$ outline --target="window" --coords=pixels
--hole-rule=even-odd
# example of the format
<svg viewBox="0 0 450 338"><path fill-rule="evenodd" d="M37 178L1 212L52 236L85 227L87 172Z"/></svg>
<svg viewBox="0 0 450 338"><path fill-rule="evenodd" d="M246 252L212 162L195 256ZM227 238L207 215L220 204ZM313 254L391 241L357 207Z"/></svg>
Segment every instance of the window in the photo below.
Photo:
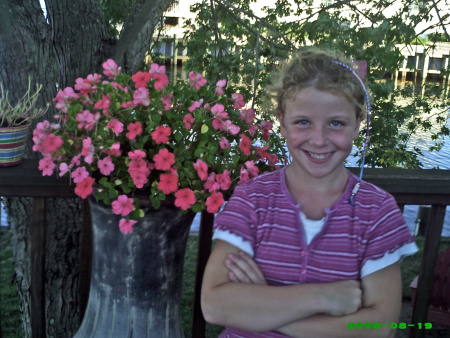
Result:
<svg viewBox="0 0 450 338"><path fill-rule="evenodd" d="M179 21L179 18L177 17L166 17L165 20L165 24L168 26L177 26Z"/></svg>

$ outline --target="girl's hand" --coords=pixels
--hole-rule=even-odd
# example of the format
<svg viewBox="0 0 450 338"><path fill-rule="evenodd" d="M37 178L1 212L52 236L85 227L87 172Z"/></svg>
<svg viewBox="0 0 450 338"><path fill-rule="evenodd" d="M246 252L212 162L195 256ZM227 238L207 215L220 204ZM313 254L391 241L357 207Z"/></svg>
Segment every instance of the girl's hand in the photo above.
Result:
<svg viewBox="0 0 450 338"><path fill-rule="evenodd" d="M240 251L238 255L232 253L228 254L225 260L225 266L229 269L228 276L229 280L232 282L250 283L254 284L267 285L267 283L262 272L257 264L250 255L244 252Z"/></svg>

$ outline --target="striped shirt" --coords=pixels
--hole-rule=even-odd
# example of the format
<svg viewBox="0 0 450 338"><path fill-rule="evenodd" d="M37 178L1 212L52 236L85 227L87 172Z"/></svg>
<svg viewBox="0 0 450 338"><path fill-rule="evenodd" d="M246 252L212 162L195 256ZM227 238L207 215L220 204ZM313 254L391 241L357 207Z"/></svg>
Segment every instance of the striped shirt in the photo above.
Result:
<svg viewBox="0 0 450 338"><path fill-rule="evenodd" d="M296 203L286 187L285 178L285 169L256 177L251 181L236 187L233 195L222 212L215 218L215 237L227 241L252 255L263 273L269 285L288 285L306 283L320 283L343 280L356 280L365 276L360 272L366 263L388 258L391 262L381 268L397 261L402 255L411 254L417 251L413 238L393 197L383 190L367 182L363 181L355 197L355 206L348 203L351 192L358 178L348 171L349 181L345 191L339 200L330 208L326 209L325 223L320 232L307 245L300 216L301 205ZM228 328L220 337L281 337L277 332L249 333Z"/></svg>

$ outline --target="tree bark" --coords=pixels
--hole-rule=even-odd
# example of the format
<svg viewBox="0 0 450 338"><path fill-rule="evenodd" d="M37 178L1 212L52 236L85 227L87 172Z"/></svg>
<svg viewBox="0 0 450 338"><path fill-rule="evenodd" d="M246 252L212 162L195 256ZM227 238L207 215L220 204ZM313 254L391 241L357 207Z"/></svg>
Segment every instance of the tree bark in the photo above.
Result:
<svg viewBox="0 0 450 338"><path fill-rule="evenodd" d="M18 96L26 91L29 76L33 77L33 88L36 83L43 85L40 104L51 103L58 89L63 89L68 86L73 88L76 78L102 72L102 63L109 58L115 58L117 63L127 72L136 72L143 63L146 52L151 44L154 29L160 17L172 1L168 0L137 0L119 39L109 36L107 23L102 14L101 0L45 0L47 19L44 15L38 0L1 0L0 5L0 82L10 94L10 99L14 101L12 93ZM78 256L82 209L81 200L49 199L47 203L46 248L47 259L45 265L45 318L46 326L44 335L51 337L70 337L76 332L81 321L80 315L84 309L80 309L77 292L78 288L79 260ZM26 337L32 337L30 325L30 241L31 198L5 198L5 207L11 227L13 249L16 263L17 286L20 300L24 333ZM37 156L32 150L32 133L30 133L26 149L25 158L36 158ZM56 113L52 107L42 120L48 119ZM32 123L33 129L40 120Z"/></svg>

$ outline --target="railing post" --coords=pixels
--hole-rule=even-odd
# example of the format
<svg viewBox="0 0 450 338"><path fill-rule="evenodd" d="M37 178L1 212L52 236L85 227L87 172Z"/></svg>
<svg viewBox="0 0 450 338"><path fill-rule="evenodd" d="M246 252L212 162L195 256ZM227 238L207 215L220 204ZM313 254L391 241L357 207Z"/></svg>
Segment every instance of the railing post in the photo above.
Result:
<svg viewBox="0 0 450 338"><path fill-rule="evenodd" d="M212 233L214 218L214 214L203 211L201 215L201 219L199 232L198 251L195 282L193 315L192 326L192 338L205 338L205 330L206 324L201 309L200 299L201 289L205 267L211 251L212 241Z"/></svg>
<svg viewBox="0 0 450 338"><path fill-rule="evenodd" d="M45 319L45 257L46 235L46 197L34 197L32 205L31 238L30 249L31 263L31 273L30 280L31 284L30 289L30 313L32 338L36 338L45 337L46 328Z"/></svg>
<svg viewBox="0 0 450 338"><path fill-rule="evenodd" d="M438 253L439 242L441 235L445 216L446 206L444 205L433 205L431 208L430 216L427 227L426 226L424 249L419 275L416 298L413 311L411 325L410 338L424 337L424 330L419 328L418 323L426 323L432 292L434 272Z"/></svg>

